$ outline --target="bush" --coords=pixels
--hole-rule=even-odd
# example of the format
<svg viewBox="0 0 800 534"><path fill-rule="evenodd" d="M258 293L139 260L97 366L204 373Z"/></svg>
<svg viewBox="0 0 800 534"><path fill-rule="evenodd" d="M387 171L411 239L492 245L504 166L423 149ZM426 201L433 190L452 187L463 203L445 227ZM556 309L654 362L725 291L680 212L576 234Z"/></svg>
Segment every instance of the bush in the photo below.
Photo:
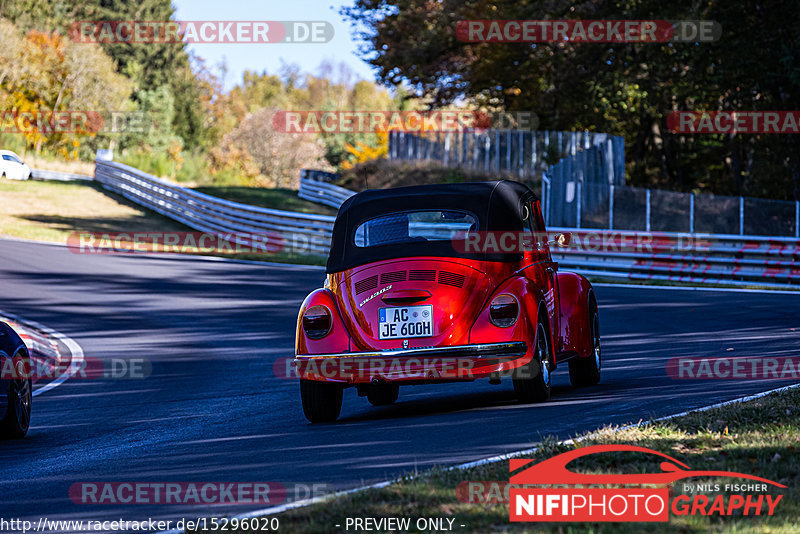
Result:
<svg viewBox="0 0 800 534"><path fill-rule="evenodd" d="M355 191L416 185L442 183L454 183L497 180L505 178L523 182L536 191L541 181L530 177L521 178L516 175L508 175L492 173L488 174L482 171L467 168L451 167L445 167L437 164L424 162L410 162L391 160L381 158L365 162L348 169L342 171L339 179L336 184Z"/></svg>

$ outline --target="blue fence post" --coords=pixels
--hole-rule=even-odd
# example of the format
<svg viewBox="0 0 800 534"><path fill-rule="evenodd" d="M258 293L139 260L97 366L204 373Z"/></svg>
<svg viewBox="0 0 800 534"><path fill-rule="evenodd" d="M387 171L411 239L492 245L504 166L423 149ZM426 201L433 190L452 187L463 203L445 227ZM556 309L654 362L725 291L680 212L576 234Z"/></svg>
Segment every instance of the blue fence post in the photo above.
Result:
<svg viewBox="0 0 800 534"><path fill-rule="evenodd" d="M744 197L740 197L739 208L739 235L744 235Z"/></svg>
<svg viewBox="0 0 800 534"><path fill-rule="evenodd" d="M550 189L551 180L548 177L546 172L542 172L542 207L543 217L545 221L545 226L549 225Z"/></svg>
<svg viewBox="0 0 800 534"><path fill-rule="evenodd" d="M614 215L614 194L615 186L613 183L609 185L609 230L613 229Z"/></svg>

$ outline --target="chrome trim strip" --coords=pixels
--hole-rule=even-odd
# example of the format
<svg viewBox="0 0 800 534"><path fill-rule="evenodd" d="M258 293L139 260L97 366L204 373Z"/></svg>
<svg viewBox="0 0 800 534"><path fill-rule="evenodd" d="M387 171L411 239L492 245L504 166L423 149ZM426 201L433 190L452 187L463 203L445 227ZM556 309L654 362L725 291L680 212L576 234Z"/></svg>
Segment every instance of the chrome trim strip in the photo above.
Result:
<svg viewBox="0 0 800 534"><path fill-rule="evenodd" d="M504 342L496 343L451 346L373 351L346 353L338 353L314 355L296 355L295 360L303 361L320 359L369 358L419 357L424 356L478 358L483 359L495 357L519 357L527 353L527 344L523 342Z"/></svg>

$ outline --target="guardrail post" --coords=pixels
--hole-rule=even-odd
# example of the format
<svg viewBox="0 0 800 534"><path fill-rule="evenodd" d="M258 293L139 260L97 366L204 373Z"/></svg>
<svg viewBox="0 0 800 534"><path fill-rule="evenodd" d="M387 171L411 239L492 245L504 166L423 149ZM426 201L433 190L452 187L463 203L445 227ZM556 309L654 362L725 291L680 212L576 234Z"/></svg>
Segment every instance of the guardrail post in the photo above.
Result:
<svg viewBox="0 0 800 534"><path fill-rule="evenodd" d="M474 134L471 136L472 142L473 155L472 160L472 168L478 169L479 142L480 140L478 134Z"/></svg>
<svg viewBox="0 0 800 534"><path fill-rule="evenodd" d="M614 184L610 184L609 189L610 189L609 194L609 229L613 229L614 215L614 196L615 188Z"/></svg>
<svg viewBox="0 0 800 534"><path fill-rule="evenodd" d="M695 195L693 192L690 196L690 211L689 228L689 232L693 234L694 233L695 219Z"/></svg>
<svg viewBox="0 0 800 534"><path fill-rule="evenodd" d="M739 208L739 235L744 235L744 197L740 197Z"/></svg>
<svg viewBox="0 0 800 534"><path fill-rule="evenodd" d="M507 171L510 172L511 170L511 132L510 128L507 132L507 136L506 142L507 148L506 155Z"/></svg>
<svg viewBox="0 0 800 534"><path fill-rule="evenodd" d="M496 165L496 171L499 172L501 167L500 161L501 157L499 147L500 149L500 131L496 129L495 134L495 140L494 147L495 145Z"/></svg>
<svg viewBox="0 0 800 534"><path fill-rule="evenodd" d="M546 226L549 225L549 218L550 190L550 185L551 181L547 176L546 172L542 172L542 198L541 202L542 206L542 215Z"/></svg>
<svg viewBox="0 0 800 534"><path fill-rule="evenodd" d="M550 139L549 141L549 136L550 132L547 130L545 130L544 135L543 156L547 154L549 147Z"/></svg>
<svg viewBox="0 0 800 534"><path fill-rule="evenodd" d="M582 198L582 181L576 181L576 200L577 198L576 207L576 227L581 229L581 220Z"/></svg>
<svg viewBox="0 0 800 534"><path fill-rule="evenodd" d="M651 228L651 190L647 188L646 193L646 231L650 232Z"/></svg>
<svg viewBox="0 0 800 534"><path fill-rule="evenodd" d="M447 166L449 157L450 147L450 133L448 132L449 133L445 133L444 150L444 166Z"/></svg>
<svg viewBox="0 0 800 534"><path fill-rule="evenodd" d="M491 142L488 132L485 136L484 144L485 154L484 163L485 171L488 172L489 168L489 162Z"/></svg>

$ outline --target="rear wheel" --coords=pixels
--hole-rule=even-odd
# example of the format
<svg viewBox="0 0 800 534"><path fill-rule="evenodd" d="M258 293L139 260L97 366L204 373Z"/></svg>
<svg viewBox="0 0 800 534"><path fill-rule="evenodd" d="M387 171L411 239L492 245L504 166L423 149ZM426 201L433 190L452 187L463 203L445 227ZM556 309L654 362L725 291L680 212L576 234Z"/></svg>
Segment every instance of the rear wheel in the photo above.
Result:
<svg viewBox="0 0 800 534"><path fill-rule="evenodd" d="M7 391L8 403L5 416L0 424L0 436L6 439L21 438L25 436L30 426L32 398L32 383L30 373L30 362L28 357L24 352L20 352L12 359L12 367L14 371L14 377L9 382Z"/></svg>
<svg viewBox="0 0 800 534"><path fill-rule="evenodd" d="M589 358L575 358L569 361L569 367L570 381L574 387L581 387L594 385L600 382L600 374L602 362L601 357L599 323L599 316L596 302L593 299L590 304L589 317L590 324L591 348L591 352Z"/></svg>
<svg viewBox="0 0 800 534"><path fill-rule="evenodd" d="M544 402L550 398L551 388L550 354L547 330L544 324L540 319L537 326L534 355L531 361L526 365L518 369L516 375L513 379L513 387L518 400L522 402Z"/></svg>
<svg viewBox="0 0 800 534"><path fill-rule="evenodd" d="M340 384L305 380L300 380L300 387L301 397L304 414L311 423L331 422L337 419L341 411L343 394L343 388Z"/></svg>
<svg viewBox="0 0 800 534"><path fill-rule="evenodd" d="M399 388L398 384L376 384L374 385L370 385L367 392L367 400L374 406L380 406L391 405L398 399L399 393Z"/></svg>

